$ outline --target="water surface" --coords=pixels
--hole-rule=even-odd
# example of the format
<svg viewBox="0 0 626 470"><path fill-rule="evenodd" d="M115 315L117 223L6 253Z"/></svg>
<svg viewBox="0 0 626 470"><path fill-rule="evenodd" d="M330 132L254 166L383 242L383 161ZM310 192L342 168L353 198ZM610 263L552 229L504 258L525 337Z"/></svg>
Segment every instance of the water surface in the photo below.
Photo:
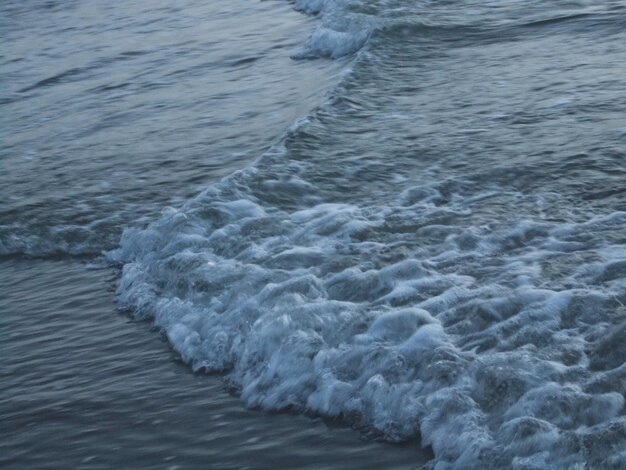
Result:
<svg viewBox="0 0 626 470"><path fill-rule="evenodd" d="M286 3L188 2L174 10L136 2L123 10L81 2L27 8L7 3L9 50L3 58L4 135L0 243L8 279L24 279L11 289L9 318L22 333L11 336L11 357L26 357L19 373L8 364L12 391L55 349L46 342L70 331L76 358L112 358L115 371L67 359L46 380L59 388L80 379L131 398L118 422L143 422L139 430L125 434L152 449L151 458L254 467L257 442L276 465L364 466L378 461L389 467L429 463L437 468L622 468L626 463L626 229L625 24L626 7L622 1L424 1L297 1L292 5ZM67 392L41 397L36 387L7 400L31 400L24 413L45 429L48 417L90 415L91 406L65 404ZM96 465L107 426L98 426L79 457L85 466ZM146 430L163 421L186 423L179 445ZM11 444L12 456L33 444L35 435L24 430ZM196 440L225 441L248 442L237 454ZM37 292L45 290L58 305L37 316ZM331 429L301 415L323 417L358 429ZM360 433L403 445L355 444ZM311 447L289 443L302 432L315 434ZM141 323L130 323L112 311L113 289L117 306ZM155 357L163 372L151 370L134 357ZM146 397L170 413L166 419L149 411ZM95 338L119 338L115 353ZM71 425L61 428L78 440L88 438ZM202 427L215 420L225 423L223 433ZM105 304L104 325L89 321ZM18 426L31 420L18 413L10 419ZM156 385L143 394L134 381ZM41 458L59 457L49 446ZM250 414L236 403L265 412Z"/></svg>

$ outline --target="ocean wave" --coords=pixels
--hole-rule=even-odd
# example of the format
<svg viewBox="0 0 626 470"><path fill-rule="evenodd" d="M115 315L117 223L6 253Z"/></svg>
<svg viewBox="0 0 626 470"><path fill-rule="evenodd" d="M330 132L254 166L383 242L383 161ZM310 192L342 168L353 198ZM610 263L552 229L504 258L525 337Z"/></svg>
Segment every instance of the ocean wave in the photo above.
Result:
<svg viewBox="0 0 626 470"><path fill-rule="evenodd" d="M411 50L397 38L406 35L413 41L414 29L375 28L407 13L384 2L382 14L356 2L296 2L298 9L322 16L320 27L296 57L338 57L366 47L327 102L288 130L281 143L250 166L220 181L177 209L169 208L147 228L125 230L119 248L106 254L109 260L123 267L118 289L119 305L163 328L172 346L194 370L222 373L248 406L272 410L287 409L333 417L377 433L394 442L418 436L435 451L434 468L568 468L576 465L615 469L626 464L624 332L626 321L626 215L614 190L621 183L614 164L623 155L604 142L589 155L550 159L549 138L539 118L521 123L511 119L511 127L538 123L540 159L507 160L505 136L504 119L487 106L479 116L463 94L445 116L482 127L445 124L455 132L445 136L433 131L440 122L426 123L420 136L428 145L443 141L436 156L414 143L410 133L420 116L413 96L435 92L423 89L413 75L422 71L415 58L447 58L449 51L422 41ZM483 19L478 13L465 23L467 30L452 28L460 13L456 9L436 29L437 34L462 36ZM604 206L590 197L601 179L611 191ZM551 27L567 20L544 20L516 19L513 24ZM541 110L556 123L568 110ZM425 14L418 26L438 24ZM494 27L510 27L495 14ZM506 101L510 87L495 97ZM571 15L574 23L590 17ZM583 185L579 175L589 173Z"/></svg>
<svg viewBox="0 0 626 470"><path fill-rule="evenodd" d="M125 231L120 248L109 253L109 259L124 266L117 293L120 304L164 329L174 349L196 370L224 373L247 405L271 410L292 409L335 417L375 430L395 442L421 434L424 444L434 447L438 468L490 467L540 465L566 466L584 462L608 464L605 446L623 443L625 427L623 388L626 378L622 332L626 318L626 245L619 239L626 229L626 213L618 212L569 223L523 220L512 225L447 227L437 224L442 212L469 215L472 202L487 200L494 195L481 192L442 203L440 191L430 185L410 188L385 207L315 202L291 211L260 202L252 188L259 188L258 172L253 167L233 175L178 209L169 209L147 229ZM288 192L308 185L294 177L280 189ZM575 445L605 435L603 447ZM281 156L274 154L270 160L274 166Z"/></svg>

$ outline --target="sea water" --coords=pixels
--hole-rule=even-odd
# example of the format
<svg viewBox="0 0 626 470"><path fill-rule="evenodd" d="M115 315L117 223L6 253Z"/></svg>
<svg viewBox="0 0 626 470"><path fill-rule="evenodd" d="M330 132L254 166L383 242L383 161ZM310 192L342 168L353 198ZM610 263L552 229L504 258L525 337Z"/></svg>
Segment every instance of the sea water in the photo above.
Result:
<svg viewBox="0 0 626 470"><path fill-rule="evenodd" d="M194 8L208 8L199 2L175 11L150 10L155 23L144 13L121 12L130 23L124 31L146 36L121 59L92 34L93 47L79 63L28 84L12 84L3 105L32 125L8 134L5 151L8 205L2 216L1 248L5 257L89 258L98 266L117 266L121 271L115 282L118 307L153 323L191 371L217 373L246 407L324 417L357 427L362 433L393 442L412 442L431 451L433 468L623 468L626 464L626 82L626 5L619 1L588 2L490 1L296 1L292 6L306 15L287 32L285 21L263 29L251 40L236 26L212 42L205 39L227 22L216 15L193 22ZM229 21L241 28L259 12L231 3ZM256 4L270 24L286 3ZM168 36L162 31L183 18L193 31ZM125 60L139 71L116 82L114 74ZM12 62L9 70L21 79L37 65ZM71 112L59 108L60 93L76 94L80 83L88 97L62 100ZM104 29L101 15L90 16L84 1L71 5ZM146 67L154 67L145 90L134 88ZM109 116L107 98L95 109L91 93L105 93L113 102ZM220 99L232 104L233 116L219 107ZM54 61L56 43L40 61ZM32 37L6 27L28 45Z"/></svg>

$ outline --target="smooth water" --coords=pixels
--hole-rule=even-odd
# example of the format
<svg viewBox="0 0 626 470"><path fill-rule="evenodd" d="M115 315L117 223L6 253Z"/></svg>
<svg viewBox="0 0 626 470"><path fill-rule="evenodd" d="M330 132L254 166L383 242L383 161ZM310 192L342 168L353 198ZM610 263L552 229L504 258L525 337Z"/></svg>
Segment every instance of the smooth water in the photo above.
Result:
<svg viewBox="0 0 626 470"><path fill-rule="evenodd" d="M319 416L356 427L362 434L406 445L377 448L370 442L357 459L341 461L358 446L332 437L334 448L304 452L318 466L366 466L374 454L387 466L420 465L433 453L434 468L623 468L626 464L626 99L626 3L619 1L324 1L297 0L294 7L315 17L295 14L285 2L196 4L160 10L138 1L122 11L81 2L24 10L9 6L5 28L12 44L4 58L3 113L5 120L0 245L8 272L39 270L60 280L52 295L71 301L77 284L104 271L116 288L116 305L139 319L150 319L177 354L195 372L221 373L226 386L248 407L289 414L257 415L250 420L277 419L288 429L303 420L292 413ZM11 348L23 348L43 331L69 320L62 305L34 322L19 323L24 333L12 337ZM211 379L179 367L163 395L208 391ZM30 282L11 288L10 309L36 313ZM191 399L189 413L208 417L227 400L223 395L209 406ZM76 275L79 258L103 269ZM106 348L92 344L86 332L84 347L98 355ZM233 466L258 465L242 452ZM131 339L120 344L133 368ZM148 338L144 322L136 331L119 334ZM63 368L82 372L87 368L69 359ZM300 466L285 453L277 465ZM290 449L279 433L270 445ZM163 367L175 369L170 357L161 350ZM235 430L243 412L227 414ZM115 381L119 374L114 368L100 379ZM195 447L182 436L181 454ZM199 423L183 420L194 437ZM139 405L126 408L128 415L143 414Z"/></svg>

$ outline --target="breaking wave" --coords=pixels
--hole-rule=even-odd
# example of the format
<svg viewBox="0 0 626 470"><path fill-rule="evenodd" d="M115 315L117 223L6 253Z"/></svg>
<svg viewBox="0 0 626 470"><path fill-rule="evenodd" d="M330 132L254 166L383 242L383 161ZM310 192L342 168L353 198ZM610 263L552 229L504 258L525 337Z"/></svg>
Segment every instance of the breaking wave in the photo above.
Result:
<svg viewBox="0 0 626 470"><path fill-rule="evenodd" d="M430 59L443 74L461 48L481 60L488 46L497 60L466 73L502 84L492 75L473 75L520 62L502 42L535 40L538 29L548 27L553 47L572 47L561 26L569 21L584 32L594 21L615 21L615 13L597 13L593 6L577 14L546 16L545 10L509 23L498 15L477 34L480 17L467 13L466 29L455 29L463 12L455 8L438 29L429 15L412 23L405 18L417 10L381 3L296 1L296 8L321 17L320 25L294 58L338 57L362 50L326 103L291 128L282 141L253 164L210 187L178 209L168 208L150 226L125 230L119 248L108 253L108 259L123 266L117 293L120 305L163 328L176 352L196 370L222 373L248 406L272 410L288 409L335 417L398 442L419 435L435 452L434 468L568 468L580 465L615 469L626 465L626 341L626 218L619 148L605 143L573 158L564 121L570 115L596 116L581 98L574 104L539 101L536 108L504 113L496 100L515 103L507 88L473 89L495 100L473 103L461 85L447 92L447 80L425 66ZM438 93L441 114L454 122L454 132L442 137L434 105L430 103L431 122L409 98ZM546 150L517 160L521 144ZM525 85L529 79L521 72L510 83ZM436 12L447 2L424 2ZM606 191L598 194L597 181L605 181ZM565 135L563 144L554 144L555 136ZM503 30L512 34L498 41Z"/></svg>

